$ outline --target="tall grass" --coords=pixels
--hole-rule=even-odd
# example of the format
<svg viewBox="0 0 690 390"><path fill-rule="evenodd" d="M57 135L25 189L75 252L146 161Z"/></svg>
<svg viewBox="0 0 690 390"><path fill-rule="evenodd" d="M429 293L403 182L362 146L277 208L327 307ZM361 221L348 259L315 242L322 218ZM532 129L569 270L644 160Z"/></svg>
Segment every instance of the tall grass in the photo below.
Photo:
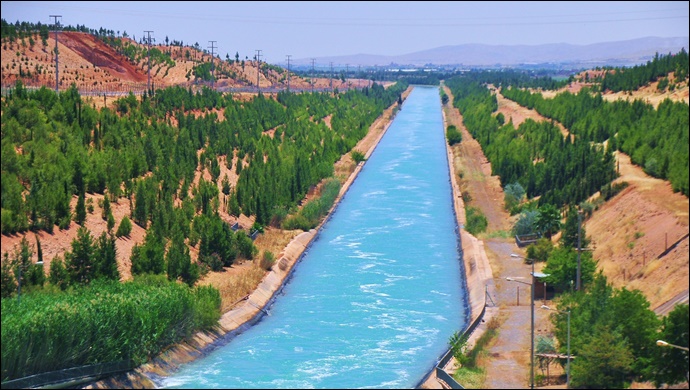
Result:
<svg viewBox="0 0 690 390"><path fill-rule="evenodd" d="M208 286L199 286L192 289L181 283L170 282L163 276L145 276L126 283L95 281L90 285L65 292L37 292L23 296L20 302L14 299L2 299L2 381L9 380L45 372L86 365L130 359L135 366L143 363L166 347L192 334L197 329L212 327L220 318L220 296L217 290Z"/></svg>
<svg viewBox="0 0 690 390"><path fill-rule="evenodd" d="M282 228L288 230L300 229L306 231L315 228L319 223L322 217L326 215L332 206L340 190L341 186L340 181L334 178L330 178L324 183L320 197L309 202L303 206L298 213L289 217L283 221Z"/></svg>

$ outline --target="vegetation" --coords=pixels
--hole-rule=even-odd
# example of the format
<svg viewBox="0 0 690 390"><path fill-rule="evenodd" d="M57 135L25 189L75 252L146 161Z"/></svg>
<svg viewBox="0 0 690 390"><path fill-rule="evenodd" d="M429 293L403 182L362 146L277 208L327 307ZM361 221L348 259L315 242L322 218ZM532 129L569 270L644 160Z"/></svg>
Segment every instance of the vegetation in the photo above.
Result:
<svg viewBox="0 0 690 390"><path fill-rule="evenodd" d="M666 317L659 319L649 307L649 303L639 290L616 289L610 286L600 271L590 282L584 282L584 291L565 292L559 299L558 310L571 311L571 354L578 357L571 362L571 382L574 387L601 388L624 388L633 381L651 380L658 384L665 383L673 384L687 379L687 354L682 351L661 350L654 342L661 337L666 337L681 345L688 345L688 305L679 305ZM559 351L564 354L567 343L567 317L562 315L552 315L555 328L555 334L559 342ZM672 354L677 360L669 359Z"/></svg>
<svg viewBox="0 0 690 390"><path fill-rule="evenodd" d="M541 94L512 88L501 91L504 96L538 112L542 115L560 122L581 140L590 143L602 143L608 140L606 156L613 150L619 150L629 155L633 163L643 167L648 174L671 182L673 190L688 195L688 171L690 164L688 158L689 130L688 114L688 104L681 102L674 102L668 99L660 103L656 109L651 105L638 99L632 102L621 100L614 102L607 102L598 94L593 94L586 87L576 94L564 92L551 99L544 99ZM609 167L602 171L600 167L592 167L591 170L600 172L610 179ZM592 181L586 178L586 182L599 187L610 181Z"/></svg>
<svg viewBox="0 0 690 390"><path fill-rule="evenodd" d="M462 135L454 125L449 125L446 131L446 135L447 141L450 146L452 146L462 141Z"/></svg>
<svg viewBox="0 0 690 390"><path fill-rule="evenodd" d="M467 344L467 336L461 335L457 332L452 335L449 341L453 355L457 361L461 365L453 375L454 379L466 388L482 388L486 374L482 368L478 365L479 358L486 353L486 350L491 342L497 335L500 324L494 316L488 321L487 329L477 340L474 346L470 349Z"/></svg>
<svg viewBox="0 0 690 390"><path fill-rule="evenodd" d="M667 77L669 73L673 73L676 81L680 82L688 79L688 70L690 67L690 63L687 51L683 48L681 51L675 54L661 55L658 52L653 59L642 65L637 65L630 68L605 68L604 76L601 79L601 90L614 92L623 91L633 91L652 82L659 80L659 90L664 91L669 82ZM666 85L662 88L662 82Z"/></svg>
<svg viewBox="0 0 690 390"><path fill-rule="evenodd" d="M167 346L189 336L196 329L213 327L220 316L220 297L216 289L201 286L191 289L185 285L168 282L165 278L151 276L124 283L113 281L98 281L88 287L69 290L65 292L39 292L23 295L20 302L15 299L2 299L2 381L9 380L35 374L83 365L131 359L134 365L141 364Z"/></svg>
<svg viewBox="0 0 690 390"><path fill-rule="evenodd" d="M486 218L480 209L475 207L467 206L465 211L466 215L466 222L465 229L471 234L476 236L480 233L485 232L488 226L488 222Z"/></svg>
<svg viewBox="0 0 690 390"><path fill-rule="evenodd" d="M491 114L497 110L498 105L496 99L484 85L470 79L477 76L456 76L446 82L455 97L454 104L463 115L463 120L468 130L480 144L492 167L492 174L499 176L502 186L518 183L523 187L528 198L539 197L539 205L551 204L558 208L585 200L599 190L601 186L613 180L616 175L612 150L579 138L564 137L556 125L549 122L538 122L528 119L515 129L512 122L499 126L499 120Z"/></svg>

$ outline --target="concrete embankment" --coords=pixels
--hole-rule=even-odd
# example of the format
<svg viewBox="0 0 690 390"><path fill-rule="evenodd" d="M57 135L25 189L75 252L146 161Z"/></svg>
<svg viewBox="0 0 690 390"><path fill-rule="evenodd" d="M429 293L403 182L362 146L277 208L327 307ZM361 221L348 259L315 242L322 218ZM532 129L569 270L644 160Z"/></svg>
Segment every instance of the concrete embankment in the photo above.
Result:
<svg viewBox="0 0 690 390"><path fill-rule="evenodd" d="M314 229L300 234L291 241L278 256L278 261L264 277L256 289L242 300L232 309L221 316L217 327L210 331L197 332L192 338L171 347L160 354L151 361L128 372L90 384L84 388L155 388L158 379L175 371L181 366L207 354L216 348L225 344L234 336L244 331L256 323L266 314L266 310L287 282L296 265L319 231L359 173L363 166L363 162L358 164L343 184L339 194L327 217ZM383 115L372 124L368 137L375 137L373 142L365 137L354 149L361 150L366 149L365 155L367 159L373 152L392 122L397 104L396 102L383 113ZM402 95L403 100L408 96L413 87L409 87ZM385 120L382 126L381 120Z"/></svg>
<svg viewBox="0 0 690 390"><path fill-rule="evenodd" d="M477 320L485 306L487 294L491 294L494 290L493 275L489 261L485 251L483 241L478 239L464 229L466 221L465 208L458 180L458 173L455 168L455 155L446 141L447 160L449 165L450 177L454 207L462 246L462 256L465 275L468 303L470 313L468 326ZM429 389L441 389L446 388L439 382L434 369L419 387ZM482 322L471 335L468 341L468 346L474 345L475 341L486 330L485 322ZM442 369L452 376L458 364L453 357ZM444 132L449 125L444 106L443 113ZM494 315L494 310L488 308L484 316L484 321Z"/></svg>

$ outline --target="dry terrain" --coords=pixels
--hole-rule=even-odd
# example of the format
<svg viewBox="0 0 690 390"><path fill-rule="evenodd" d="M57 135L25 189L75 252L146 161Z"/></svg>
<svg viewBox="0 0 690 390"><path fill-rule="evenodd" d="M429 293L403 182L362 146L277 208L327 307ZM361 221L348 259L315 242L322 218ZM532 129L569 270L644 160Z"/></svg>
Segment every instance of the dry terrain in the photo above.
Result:
<svg viewBox="0 0 690 390"><path fill-rule="evenodd" d="M618 152L616 156L621 175L616 181L626 181L630 186L600 207L584 224L587 235L591 237L594 257L610 282L618 288L640 289L659 315L667 314L678 301L688 303L688 198L671 190L670 183L647 176L641 168L631 164L628 156ZM495 287L493 301L499 308L498 320L502 324L497 337L488 348L488 357L480 360L480 365L486 369L485 388L523 388L529 385L529 305L529 287L506 281L507 276L529 278L529 268L519 259L509 257L511 253L524 254L511 239L502 239L500 232L508 230L514 221L503 209L503 195L498 178L491 175L491 168L479 145L466 130L456 108L444 107L448 123L457 125L463 136L463 142L453 147L455 171L460 175L462 191L470 193L469 206L480 208L488 219L488 231L481 235L493 270ZM541 115L504 98L498 93L499 112L503 113L507 121L512 120L516 127L526 119L545 120ZM535 314L535 335L550 335L551 327L547 311L537 310ZM553 364L551 376L563 375L561 367ZM581 85L568 87L571 92L579 90ZM565 137L569 133L558 123ZM676 243L676 247L659 256ZM536 264L536 271L544 265ZM447 88L446 93L452 97Z"/></svg>
<svg viewBox="0 0 690 390"><path fill-rule="evenodd" d="M640 289L647 297L653 308L663 315L665 302L678 300L687 302L688 280L688 198L672 192L668 183L647 176L623 154L618 154L621 177L616 180L629 182L629 187L598 209L584 224L600 267L615 286ZM491 167L478 144L468 133L457 110L448 106L444 108L449 124L456 124L464 140L453 148L453 164L457 173L461 175L460 187L471 196L468 206L481 208L488 221L488 231L481 236L494 273L493 301L500 310L499 319L503 324L495 341L489 348L489 356L481 363L490 374L486 381L487 388L514 388L527 386L529 355L529 288L504 280L507 276L528 278L530 270L520 259L510 258L511 253L524 254L507 234L514 220L503 210L503 194L498 177L491 175ZM59 37L61 89L75 81L82 88L105 86L114 89L147 82L145 62L133 64L88 34L64 32ZM55 43L52 33L45 48L37 37L33 48L6 44L2 45L2 85L12 84L19 72L21 62L23 71L41 69L41 76L34 76L36 84L55 85L54 60L50 54ZM217 273L210 272L200 283L216 285L223 292L223 311L229 309L237 299L253 289L264 275L253 262L240 259L234 266ZM41 242L46 273L53 257L69 249L78 227L73 221L69 229L60 230L56 227L52 234L42 232L0 237L2 252L12 251L24 235L33 246L36 234ZM202 53L190 48L191 58L186 59L184 49L157 45L162 51L170 51L177 64L173 68L158 67L151 70L152 81L158 86L187 83L186 73L202 59ZM133 245L143 242L144 229L134 224L130 237L117 239L117 259L123 280L131 279L129 259ZM270 228L255 241L261 251L270 251L277 256L300 231L284 231ZM253 86L256 82L256 64L246 60L245 66L225 62L227 72L235 72L236 78L218 79L218 86ZM516 126L527 118L542 119L540 115L499 96L499 111ZM672 93L660 94L653 85L631 95L655 104L667 97L688 102L688 86L681 86ZM363 152L370 151L393 114L390 108L371 128L370 133L354 148ZM94 212L88 215L85 224L93 236L101 235L106 225L100 216L99 195L87 194L87 199L93 199ZM336 175L344 181L356 168L348 153L336 165ZM261 88L285 82L284 74L269 70L260 75ZM130 204L126 198L120 198L112 207L117 226L123 217L130 214ZM548 312L537 311L537 334L549 333ZM367 80L333 80L333 87L341 89L369 84ZM236 219L221 210L222 217L229 222L238 221L247 229L253 221L244 215ZM291 76L291 87L310 87L309 81ZM111 104L116 97L92 99L97 107ZM222 171L219 181L227 173L231 181L237 180L232 171L225 172L225 162L220 160ZM330 88L331 79L317 79L315 87ZM576 93L585 83L573 83L566 89ZM197 177L211 178L209 172L198 170ZM605 99L628 98L620 94L608 94ZM252 93L234 94L239 99L251 98ZM679 240L679 244L659 259L661 254ZM557 91L543 93L546 97L554 95ZM310 196L319 193L317 188Z"/></svg>

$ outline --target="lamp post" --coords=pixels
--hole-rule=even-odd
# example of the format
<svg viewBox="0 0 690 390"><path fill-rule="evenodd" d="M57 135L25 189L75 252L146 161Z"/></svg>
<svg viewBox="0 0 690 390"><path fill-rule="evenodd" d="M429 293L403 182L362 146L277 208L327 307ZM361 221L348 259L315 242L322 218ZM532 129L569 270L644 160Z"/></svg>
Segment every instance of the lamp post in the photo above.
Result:
<svg viewBox="0 0 690 390"><path fill-rule="evenodd" d="M530 388L534 390L534 287L533 282L531 283L524 282L510 277L506 277L506 280L524 284L530 285L531 295L531 337L530 360Z"/></svg>
<svg viewBox="0 0 690 390"><path fill-rule="evenodd" d="M530 388L534 389L535 382L534 377L534 328L535 328L534 324L535 320L534 315L534 294L535 296L534 287L534 260L512 253L511 252L511 257L517 258L521 258L531 263L531 274L532 279L531 283L527 283L522 281L516 280L510 277L507 277L506 280L520 283L530 285L531 295L531 332L530 373Z"/></svg>
<svg viewBox="0 0 690 390"><path fill-rule="evenodd" d="M570 310L566 311L562 311L555 309L553 309L545 305L542 305L541 308L547 310L549 310L564 314L567 314L567 355L566 380L566 388L570 388L570 362L571 358L570 349Z"/></svg>
<svg viewBox="0 0 690 390"><path fill-rule="evenodd" d="M666 347L670 347L680 349L685 351L689 351L689 349L688 347L684 347L669 343L665 341L661 340L657 340L656 343L659 346Z"/></svg>

